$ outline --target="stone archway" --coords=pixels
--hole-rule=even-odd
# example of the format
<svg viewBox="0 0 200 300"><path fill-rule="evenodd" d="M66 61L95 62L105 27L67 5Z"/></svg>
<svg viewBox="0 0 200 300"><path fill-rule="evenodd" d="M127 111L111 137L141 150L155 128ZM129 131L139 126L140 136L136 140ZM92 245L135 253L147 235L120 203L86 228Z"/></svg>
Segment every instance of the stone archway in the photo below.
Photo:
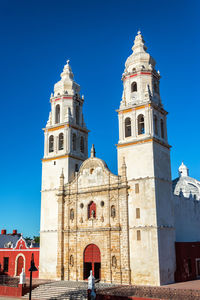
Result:
<svg viewBox="0 0 200 300"><path fill-rule="evenodd" d="M88 278L90 274L90 270L94 271L93 272L93 277L94 275L95 279L100 279L101 277L101 254L99 248L94 244L90 244L85 248L84 253L84 260L83 258L84 264L84 279L86 279Z"/></svg>

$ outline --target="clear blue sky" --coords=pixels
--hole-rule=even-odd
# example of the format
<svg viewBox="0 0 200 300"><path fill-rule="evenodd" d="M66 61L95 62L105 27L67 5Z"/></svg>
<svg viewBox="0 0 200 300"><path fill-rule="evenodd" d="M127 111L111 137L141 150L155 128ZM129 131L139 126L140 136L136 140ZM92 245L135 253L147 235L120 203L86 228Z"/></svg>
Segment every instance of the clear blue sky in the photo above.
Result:
<svg viewBox="0 0 200 300"><path fill-rule="evenodd" d="M81 90L85 97L84 114L86 123L91 132L89 136L89 149L94 142L96 148L97 156L105 160L112 171L117 173L117 156L115 144L118 140L118 119L115 111L119 106L122 93L121 75L123 71L126 58L130 55L133 42L138 29L142 31L148 50L157 62L157 67L161 73L161 95L165 109L169 112L168 119L168 132L169 142L173 147L171 152L172 170L173 178L177 176L177 169L183 160L190 170L190 175L200 180L200 162L199 89L199 55L200 51L199 26L200 2L193 0L188 1L180 0L155 1L150 0L64 1L41 1L34 0L7 1L0 0L0 27L1 45L0 50L1 116L0 121L1 125L0 220L0 228L6 228L10 231L16 228L25 235L39 235L40 211L41 161L43 154L43 134L42 129L46 124L50 108L49 99L54 83L58 81L65 62L69 59L77 82L81 85Z"/></svg>

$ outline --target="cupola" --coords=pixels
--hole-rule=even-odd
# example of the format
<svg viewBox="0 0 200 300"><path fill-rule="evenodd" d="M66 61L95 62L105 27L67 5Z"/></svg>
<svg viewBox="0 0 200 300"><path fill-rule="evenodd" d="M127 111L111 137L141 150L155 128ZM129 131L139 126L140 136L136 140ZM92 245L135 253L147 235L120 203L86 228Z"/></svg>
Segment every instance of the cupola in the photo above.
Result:
<svg viewBox="0 0 200 300"><path fill-rule="evenodd" d="M189 176L189 169L185 166L187 165L184 165L183 161L178 170L179 172L179 177L188 176Z"/></svg>
<svg viewBox="0 0 200 300"><path fill-rule="evenodd" d="M80 86L73 80L74 76L71 68L69 64L69 60L67 60L67 64L64 66L63 71L60 76L61 76L61 80L57 82L54 86L54 98L55 96L64 95L75 95L80 93Z"/></svg>

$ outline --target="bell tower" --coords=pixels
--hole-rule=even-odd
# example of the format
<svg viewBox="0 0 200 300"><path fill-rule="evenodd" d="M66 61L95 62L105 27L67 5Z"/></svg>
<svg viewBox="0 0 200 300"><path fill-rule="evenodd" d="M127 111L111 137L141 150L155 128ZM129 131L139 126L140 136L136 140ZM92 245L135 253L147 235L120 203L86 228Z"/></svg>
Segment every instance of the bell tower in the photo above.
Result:
<svg viewBox="0 0 200 300"><path fill-rule="evenodd" d="M64 175L66 182L70 181L74 176L74 172L78 171L80 164L88 157L88 131L84 122L82 110L84 100L84 96L80 97L80 86L74 81L73 77L74 77L68 60L61 74L61 80L54 85L54 92L51 96L50 101L51 105L51 109L46 127L44 129L45 140L44 145L43 169L42 182L42 189L48 189L59 184L59 177L63 168Z"/></svg>
<svg viewBox="0 0 200 300"><path fill-rule="evenodd" d="M117 147L118 151L118 171L120 175L122 168L124 158L127 166L127 178L130 186L129 199L130 245L132 278L131 281L134 284L147 284L158 285L173 282L174 278L175 260L174 240L175 241L173 208L172 203L170 148L167 138L167 132L166 119L167 113L163 107L161 100L159 88L160 76L160 72L155 69L156 62L147 51L143 37L139 31L136 37L132 48L133 52L126 61L124 72L122 76L123 86L123 91L122 100L118 109L119 129L119 139Z"/></svg>
<svg viewBox="0 0 200 300"><path fill-rule="evenodd" d="M74 81L74 77L68 60L61 74L61 80L54 85L54 92L50 96L51 109L47 123L44 129L44 156L42 160L42 180L41 203L41 223L40 228L41 232L40 269L40 278L56 278L57 248L55 246L57 242L57 227L58 211L57 196L60 180L59 180L61 172L65 179L65 183L71 181L82 163L88 156L88 131L84 122L83 114L82 110L84 101L84 97L80 95L80 86ZM51 259L50 268L48 262Z"/></svg>

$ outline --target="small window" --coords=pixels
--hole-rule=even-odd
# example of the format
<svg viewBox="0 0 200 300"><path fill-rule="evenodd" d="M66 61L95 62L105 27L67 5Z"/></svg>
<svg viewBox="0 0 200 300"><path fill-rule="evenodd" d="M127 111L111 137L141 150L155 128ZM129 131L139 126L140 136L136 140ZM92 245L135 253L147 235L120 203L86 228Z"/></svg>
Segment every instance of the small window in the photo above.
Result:
<svg viewBox="0 0 200 300"><path fill-rule="evenodd" d="M74 133L72 137L72 148L75 152L76 148L76 134Z"/></svg>
<svg viewBox="0 0 200 300"><path fill-rule="evenodd" d="M57 123L55 124L60 123L60 106L58 103L56 106L55 119L55 123Z"/></svg>
<svg viewBox="0 0 200 300"><path fill-rule="evenodd" d="M80 119L80 110L78 104L76 107L76 124L79 125Z"/></svg>
<svg viewBox="0 0 200 300"><path fill-rule="evenodd" d="M140 217L140 208L136 208L136 218L139 219Z"/></svg>
<svg viewBox="0 0 200 300"><path fill-rule="evenodd" d="M112 205L111 208L111 217L114 218L116 217L116 210L114 205Z"/></svg>
<svg viewBox="0 0 200 300"><path fill-rule="evenodd" d="M75 164L75 172L78 172L79 168L78 169L78 164Z"/></svg>
<svg viewBox="0 0 200 300"><path fill-rule="evenodd" d="M164 138L164 123L162 119L161 120L161 137Z"/></svg>
<svg viewBox="0 0 200 300"><path fill-rule="evenodd" d="M131 92L136 92L137 90L137 83L135 82L134 81L131 85Z"/></svg>
<svg viewBox="0 0 200 300"><path fill-rule="evenodd" d="M54 137L52 134L49 138L49 152L53 152L54 150Z"/></svg>
<svg viewBox="0 0 200 300"><path fill-rule="evenodd" d="M56 165L56 161L54 161L54 165Z"/></svg>
<svg viewBox="0 0 200 300"><path fill-rule="evenodd" d="M138 117L138 135L143 134L145 133L144 122L144 115L140 114Z"/></svg>
<svg viewBox="0 0 200 300"><path fill-rule="evenodd" d="M3 260L3 270L4 272L8 272L9 266L9 257L4 257Z"/></svg>
<svg viewBox="0 0 200 300"><path fill-rule="evenodd" d="M130 118L126 118L125 121L125 137L127 137L131 136L131 119Z"/></svg>
<svg viewBox="0 0 200 300"><path fill-rule="evenodd" d="M84 140L83 136L81 136L80 143L80 150L83 154L84 152Z"/></svg>
<svg viewBox="0 0 200 300"><path fill-rule="evenodd" d="M88 206L88 219L92 218L96 218L96 205L92 200Z"/></svg>
<svg viewBox="0 0 200 300"><path fill-rule="evenodd" d="M135 193L139 193L139 184L137 182L135 185Z"/></svg>
<svg viewBox="0 0 200 300"><path fill-rule="evenodd" d="M138 241L141 240L141 231L139 230L137 230L137 239Z"/></svg>
<svg viewBox="0 0 200 300"><path fill-rule="evenodd" d="M158 116L154 115L154 132L157 136L158 134L158 130L157 117Z"/></svg>
<svg viewBox="0 0 200 300"><path fill-rule="evenodd" d="M59 150L63 150L64 148L64 137L63 133L60 133L59 136Z"/></svg>
<svg viewBox="0 0 200 300"><path fill-rule="evenodd" d="M74 209L70 209L70 220L72 220L73 222L74 218Z"/></svg>

